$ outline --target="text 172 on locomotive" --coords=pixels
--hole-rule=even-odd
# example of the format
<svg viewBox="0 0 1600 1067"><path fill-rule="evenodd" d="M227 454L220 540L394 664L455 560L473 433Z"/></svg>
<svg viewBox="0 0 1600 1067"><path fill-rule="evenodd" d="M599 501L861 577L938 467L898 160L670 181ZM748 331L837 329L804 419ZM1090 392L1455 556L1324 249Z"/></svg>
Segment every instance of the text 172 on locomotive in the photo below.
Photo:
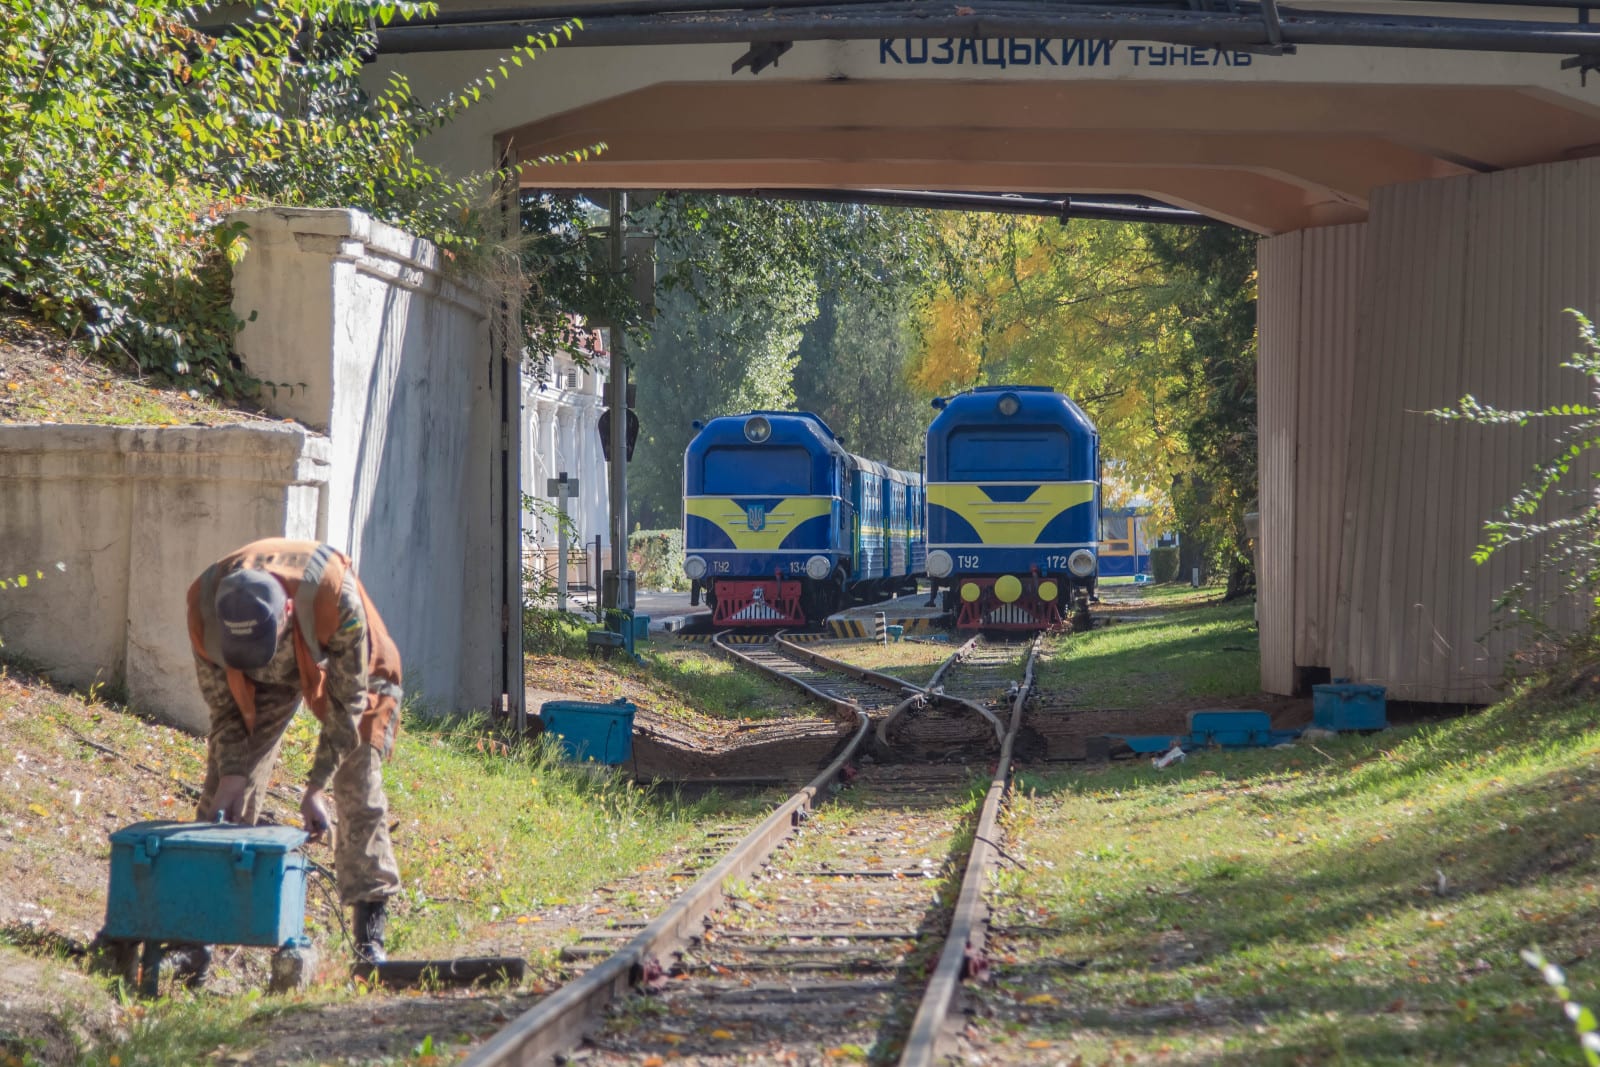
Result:
<svg viewBox="0 0 1600 1067"><path fill-rule="evenodd" d="M938 587L945 588L945 608L954 612L958 629L1039 629L1059 625L1068 611L1085 617L1096 588L1100 493L1099 438L1091 421L1072 399L1043 386L985 386L934 403L940 410L926 438L927 571Z"/></svg>

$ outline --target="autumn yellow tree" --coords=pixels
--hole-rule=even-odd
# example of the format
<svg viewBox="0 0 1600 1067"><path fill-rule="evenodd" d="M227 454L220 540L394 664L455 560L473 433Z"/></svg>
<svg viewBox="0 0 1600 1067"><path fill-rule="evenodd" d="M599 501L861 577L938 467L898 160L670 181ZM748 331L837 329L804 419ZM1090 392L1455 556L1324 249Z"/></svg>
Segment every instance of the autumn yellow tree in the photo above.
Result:
<svg viewBox="0 0 1600 1067"><path fill-rule="evenodd" d="M1174 476L1188 470L1188 455L1170 417L1172 353L1185 342L1180 322L1163 310L1164 271L1151 255L1143 226L1004 216L955 215L940 228L945 269L921 311L922 347L912 373L912 385L931 392L952 392L982 384L1012 383L1049 385L1073 397L1085 408L1102 435L1111 504L1138 495L1164 503Z"/></svg>

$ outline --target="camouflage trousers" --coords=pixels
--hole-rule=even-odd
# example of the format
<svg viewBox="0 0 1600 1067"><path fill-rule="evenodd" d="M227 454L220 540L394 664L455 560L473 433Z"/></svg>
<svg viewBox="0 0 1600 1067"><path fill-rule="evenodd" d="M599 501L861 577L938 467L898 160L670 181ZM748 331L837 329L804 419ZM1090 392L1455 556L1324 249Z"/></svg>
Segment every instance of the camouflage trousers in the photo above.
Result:
<svg viewBox="0 0 1600 1067"><path fill-rule="evenodd" d="M400 878L388 830L387 803L382 777L382 760L376 748L357 739L333 773L330 790L335 811L330 816L339 899L346 905L386 898L399 890ZM257 690L257 717L254 730L237 740L240 730L219 730L215 720L208 747L207 771L197 810L199 820L208 822L221 776L220 763L249 766L240 822L252 826L258 821L275 766L283 736L300 703L299 690L282 686L259 686ZM355 732L355 719L332 703L324 730ZM244 752L222 753L223 745L243 745Z"/></svg>

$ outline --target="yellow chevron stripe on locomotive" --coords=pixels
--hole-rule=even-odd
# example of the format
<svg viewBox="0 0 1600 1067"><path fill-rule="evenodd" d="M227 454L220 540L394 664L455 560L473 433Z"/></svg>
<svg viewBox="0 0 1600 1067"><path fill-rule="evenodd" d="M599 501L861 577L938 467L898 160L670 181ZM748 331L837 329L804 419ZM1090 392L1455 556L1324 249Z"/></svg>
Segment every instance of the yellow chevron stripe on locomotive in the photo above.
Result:
<svg viewBox="0 0 1600 1067"><path fill-rule="evenodd" d="M744 505L734 498L718 497L688 497L685 501L686 514L712 522L729 536L737 550L749 551L772 550L780 548L784 539L806 520L831 514L833 498L825 496L797 496L784 499L765 510L763 529L751 531L749 516Z"/></svg>
<svg viewBox="0 0 1600 1067"><path fill-rule="evenodd" d="M1094 482L1049 482L1036 485L1025 499L1018 501L995 501L984 490L985 483L946 482L926 484L926 498L929 505L946 508L971 525L983 544L1012 545L1036 543L1046 525L1064 510L1093 500L1095 489ZM1014 483L1007 483L1007 488L1016 491L1019 487Z"/></svg>

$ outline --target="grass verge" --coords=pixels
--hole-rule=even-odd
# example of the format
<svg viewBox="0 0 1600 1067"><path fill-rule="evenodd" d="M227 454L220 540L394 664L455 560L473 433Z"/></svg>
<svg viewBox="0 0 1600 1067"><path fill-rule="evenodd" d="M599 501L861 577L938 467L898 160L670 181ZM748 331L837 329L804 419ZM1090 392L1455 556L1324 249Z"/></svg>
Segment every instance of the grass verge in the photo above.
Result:
<svg viewBox="0 0 1600 1067"><path fill-rule="evenodd" d="M946 640L904 640L883 645L870 641L847 643L828 643L815 646L820 653L839 660L894 676L917 685L924 685L939 667L962 642L960 636Z"/></svg>
<svg viewBox="0 0 1600 1067"><path fill-rule="evenodd" d="M804 698L764 676L742 668L702 646L678 646L675 642L661 641L639 646L642 663L633 663L620 656L608 659L538 655L528 656L528 682L534 688L601 702L627 698L644 711L684 721L702 716L720 720L745 721L777 718L814 709Z"/></svg>
<svg viewBox="0 0 1600 1067"><path fill-rule="evenodd" d="M1221 697L1255 693L1259 687L1259 661L1256 636L1252 628L1252 600L1226 604L1208 604L1163 612L1156 617L1098 626L1087 633L1056 638L1038 674L1039 687L1069 697L1073 703L1084 708L1137 707L1178 696Z"/></svg>
<svg viewBox="0 0 1600 1067"><path fill-rule="evenodd" d="M96 700L54 689L33 676L0 671L0 863L8 882L0 907L0 999L33 1021L11 1033L13 1017L0 1021L0 1065L9 1054L20 1063L124 1065L204 1062L217 1047L246 1048L271 1039L275 1019L285 1011L327 1011L351 1000L345 969L349 956L336 913L315 890L309 894L307 930L321 948L326 984L294 997L259 997L248 991L264 984L264 953L220 954L212 987L241 995L226 1000L182 995L148 1005L127 1003L112 980L90 975L75 954L99 927L105 910L107 832L144 819L189 819L194 805L182 786L200 781L205 742ZM389 946L396 957L423 958L487 953L521 955L547 967L572 926L569 903L586 903L591 892L703 841L702 819L738 820L755 814L711 797L692 804L640 787L606 768L563 763L547 745L504 746L473 719L434 723L410 714L385 775L395 847L406 889L392 906ZM297 823L297 791L316 744L317 722L307 713L291 725L268 813L280 822ZM50 975L10 989L4 977L31 969ZM28 996L60 980L73 982L74 995ZM332 862L326 846L313 846L313 859Z"/></svg>
<svg viewBox="0 0 1600 1067"><path fill-rule="evenodd" d="M1029 868L1004 874L996 899L1003 939L999 982L986 994L981 1039L1025 1062L1168 1061L1264 1064L1581 1062L1569 1023L1517 950L1536 943L1565 965L1576 998L1600 1004L1596 818L1600 813L1600 731L1593 703L1527 692L1465 719L1262 751L1198 753L1164 773L1142 761L1093 773L1024 774L1010 818L1010 838Z"/></svg>

